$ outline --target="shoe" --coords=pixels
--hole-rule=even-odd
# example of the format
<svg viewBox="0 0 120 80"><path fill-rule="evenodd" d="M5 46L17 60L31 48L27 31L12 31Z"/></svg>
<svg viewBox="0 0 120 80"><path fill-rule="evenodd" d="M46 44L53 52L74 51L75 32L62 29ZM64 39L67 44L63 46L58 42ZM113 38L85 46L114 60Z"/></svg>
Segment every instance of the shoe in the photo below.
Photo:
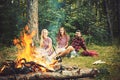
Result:
<svg viewBox="0 0 120 80"><path fill-rule="evenodd" d="M71 55L70 59L71 58L77 57L72 55Z"/></svg>
<svg viewBox="0 0 120 80"><path fill-rule="evenodd" d="M56 60L58 60L58 62L62 62L62 59L59 55L58 57L57 55Z"/></svg>
<svg viewBox="0 0 120 80"><path fill-rule="evenodd" d="M71 54L70 58L77 57L79 55L75 52L77 51L73 51L69 54Z"/></svg>

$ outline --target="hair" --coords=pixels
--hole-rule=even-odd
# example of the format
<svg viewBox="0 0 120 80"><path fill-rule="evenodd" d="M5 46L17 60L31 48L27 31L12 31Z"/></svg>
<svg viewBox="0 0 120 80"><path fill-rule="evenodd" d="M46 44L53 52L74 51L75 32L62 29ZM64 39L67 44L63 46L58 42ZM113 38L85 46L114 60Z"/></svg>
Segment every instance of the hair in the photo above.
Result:
<svg viewBox="0 0 120 80"><path fill-rule="evenodd" d="M81 31L79 30L77 30L75 31L81 33ZM82 33L81 36L79 37L82 37Z"/></svg>
<svg viewBox="0 0 120 80"><path fill-rule="evenodd" d="M60 27L58 32L57 36L56 40L57 38L57 41L61 40L61 36L62 36L60 32L60 29L63 28L64 30L64 34L68 41L68 36L64 27Z"/></svg>
<svg viewBox="0 0 120 80"><path fill-rule="evenodd" d="M80 30L76 30L76 32L82 32Z"/></svg>
<svg viewBox="0 0 120 80"><path fill-rule="evenodd" d="M44 31L48 31L47 32L49 31L46 29L42 29L40 37L40 47L44 46L43 45L43 43Z"/></svg>

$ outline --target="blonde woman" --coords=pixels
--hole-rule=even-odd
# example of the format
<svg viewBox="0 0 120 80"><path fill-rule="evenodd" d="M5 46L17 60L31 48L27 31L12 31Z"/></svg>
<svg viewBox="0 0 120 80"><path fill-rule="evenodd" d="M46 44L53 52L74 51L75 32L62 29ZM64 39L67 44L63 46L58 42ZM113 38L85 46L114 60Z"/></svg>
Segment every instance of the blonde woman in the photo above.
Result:
<svg viewBox="0 0 120 80"><path fill-rule="evenodd" d="M53 53L52 43L52 39L49 37L48 36L48 30L47 29L43 29L41 32L40 41L40 48L44 50L45 50L46 53L43 53L41 54L45 54L49 56ZM43 50L43 52L44 52L44 51Z"/></svg>

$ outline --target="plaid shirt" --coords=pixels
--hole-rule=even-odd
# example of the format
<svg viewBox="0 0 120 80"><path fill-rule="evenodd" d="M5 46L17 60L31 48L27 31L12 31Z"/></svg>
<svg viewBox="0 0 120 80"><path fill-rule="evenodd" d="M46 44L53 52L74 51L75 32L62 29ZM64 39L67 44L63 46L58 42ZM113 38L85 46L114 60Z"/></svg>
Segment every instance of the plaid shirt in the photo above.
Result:
<svg viewBox="0 0 120 80"><path fill-rule="evenodd" d="M79 51L81 47L85 50L86 50L86 47L84 39L80 37L74 37L72 40L71 46L72 45L74 47L75 51L79 52L77 51Z"/></svg>

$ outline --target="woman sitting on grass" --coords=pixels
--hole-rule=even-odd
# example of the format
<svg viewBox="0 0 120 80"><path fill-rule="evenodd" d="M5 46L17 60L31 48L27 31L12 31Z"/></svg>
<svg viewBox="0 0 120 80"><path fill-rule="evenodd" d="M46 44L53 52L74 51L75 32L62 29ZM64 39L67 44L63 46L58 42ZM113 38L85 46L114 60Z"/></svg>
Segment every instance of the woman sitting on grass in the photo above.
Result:
<svg viewBox="0 0 120 80"><path fill-rule="evenodd" d="M47 29L43 29L41 32L40 41L40 49L42 49L46 52L41 54L44 54L50 56L53 52L52 44L52 40L49 36L48 38L48 30Z"/></svg>
<svg viewBox="0 0 120 80"><path fill-rule="evenodd" d="M67 36L66 29L65 31L64 27L60 27L57 35L56 40L57 44L56 51L58 53L65 50L68 46L68 45L70 38L68 34Z"/></svg>
<svg viewBox="0 0 120 80"><path fill-rule="evenodd" d="M56 38L57 45L55 49L55 53L54 51L53 55L51 55L51 58L53 58L61 52L63 52L67 50L65 49L70 50L68 49L72 50L73 49L72 46L68 46L68 45L70 38L68 34L67 36L66 29L65 31L64 27L60 27Z"/></svg>

